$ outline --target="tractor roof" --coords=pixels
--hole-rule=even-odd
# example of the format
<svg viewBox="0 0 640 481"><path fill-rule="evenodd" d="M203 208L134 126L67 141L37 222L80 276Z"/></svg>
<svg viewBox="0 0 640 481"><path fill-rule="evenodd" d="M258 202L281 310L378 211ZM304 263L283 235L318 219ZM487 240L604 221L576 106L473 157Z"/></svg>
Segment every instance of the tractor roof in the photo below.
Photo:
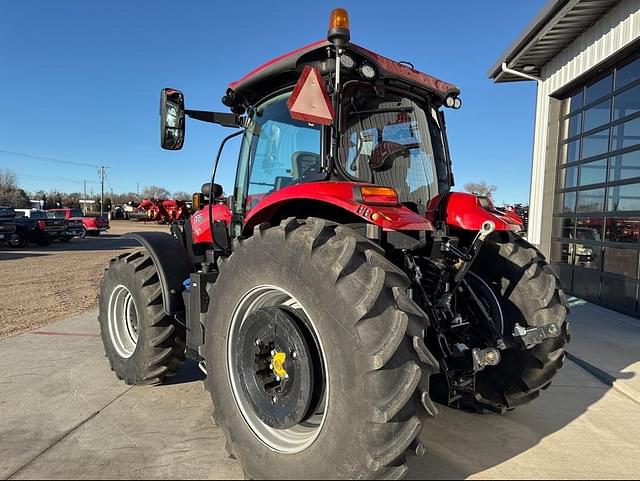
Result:
<svg viewBox="0 0 640 481"><path fill-rule="evenodd" d="M255 102L272 92L296 82L301 74L304 64L308 62L327 60L327 48L333 46L328 41L323 40L311 44L275 58L252 71L242 78L229 84L230 89L251 103ZM348 43L344 48L376 66L378 73L378 78L396 80L427 91L442 99L450 95L456 96L461 92L456 86L416 70L405 64L392 60L352 43ZM326 74L330 70L326 70L321 73Z"/></svg>

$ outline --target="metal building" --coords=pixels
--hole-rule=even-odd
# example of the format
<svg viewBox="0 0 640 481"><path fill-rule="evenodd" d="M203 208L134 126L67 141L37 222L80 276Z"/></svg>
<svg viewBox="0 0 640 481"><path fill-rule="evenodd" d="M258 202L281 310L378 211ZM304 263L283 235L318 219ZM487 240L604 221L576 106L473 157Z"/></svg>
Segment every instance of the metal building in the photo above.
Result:
<svg viewBox="0 0 640 481"><path fill-rule="evenodd" d="M640 316L640 0L551 0L488 73L497 82L533 81L537 82L537 95L528 239L541 248L561 275L565 289L572 294L618 310Z"/></svg>

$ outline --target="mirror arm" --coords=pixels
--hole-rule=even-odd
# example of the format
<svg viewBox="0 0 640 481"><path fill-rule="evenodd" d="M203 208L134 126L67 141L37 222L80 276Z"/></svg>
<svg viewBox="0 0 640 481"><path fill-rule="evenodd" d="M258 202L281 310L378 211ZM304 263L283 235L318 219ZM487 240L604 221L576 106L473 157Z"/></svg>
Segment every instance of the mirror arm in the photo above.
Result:
<svg viewBox="0 0 640 481"><path fill-rule="evenodd" d="M242 126L241 119L238 115L230 113L222 113L205 111L191 110L185 110L185 114L194 119L210 123L218 124L227 127L238 127Z"/></svg>

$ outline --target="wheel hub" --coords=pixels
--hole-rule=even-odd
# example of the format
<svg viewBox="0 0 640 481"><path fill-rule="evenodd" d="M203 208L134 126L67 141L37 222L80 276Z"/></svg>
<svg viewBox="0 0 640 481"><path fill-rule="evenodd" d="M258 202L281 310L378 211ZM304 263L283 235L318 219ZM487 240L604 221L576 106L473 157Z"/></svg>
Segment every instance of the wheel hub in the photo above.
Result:
<svg viewBox="0 0 640 481"><path fill-rule="evenodd" d="M244 395L262 422L275 429L284 430L299 424L308 416L314 393L314 367L313 358L296 314L284 306L259 308L247 317L239 333L238 340L240 348L235 360L237 372L240 378L240 386Z"/></svg>

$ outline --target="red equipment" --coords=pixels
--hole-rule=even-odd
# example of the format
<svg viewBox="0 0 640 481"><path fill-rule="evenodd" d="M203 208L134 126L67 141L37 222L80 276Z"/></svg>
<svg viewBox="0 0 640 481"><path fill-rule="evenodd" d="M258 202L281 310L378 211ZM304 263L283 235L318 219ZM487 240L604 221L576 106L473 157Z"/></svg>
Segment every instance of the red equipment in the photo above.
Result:
<svg viewBox="0 0 640 481"><path fill-rule="evenodd" d="M145 199L140 203L139 208L147 212L147 219L142 219L156 222L160 224L170 224L179 220L184 220L189 217L189 207L185 201L173 200L169 199L167 200Z"/></svg>

